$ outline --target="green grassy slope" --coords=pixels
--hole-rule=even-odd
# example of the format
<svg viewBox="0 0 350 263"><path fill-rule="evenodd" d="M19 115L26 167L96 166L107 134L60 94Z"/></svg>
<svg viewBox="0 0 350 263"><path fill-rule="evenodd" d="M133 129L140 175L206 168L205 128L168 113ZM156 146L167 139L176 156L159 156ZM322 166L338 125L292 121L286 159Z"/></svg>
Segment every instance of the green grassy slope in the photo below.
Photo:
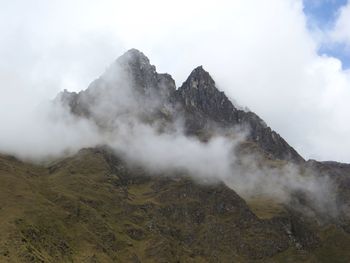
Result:
<svg viewBox="0 0 350 263"><path fill-rule="evenodd" d="M283 207L272 200L257 199L246 202L232 190L221 184L211 185L201 185L184 176L167 177L163 176L149 176L140 168L130 169L122 162L103 150L99 149L87 149L79 152L76 156L62 160L47 167L40 167L18 161L12 157L0 156L0 262L303 262L349 262L350 256L346 248L350 247L349 235L335 226L317 230L319 242L307 240L300 232L309 233L309 228L295 219L291 219ZM298 249L296 244L302 244L302 248Z"/></svg>

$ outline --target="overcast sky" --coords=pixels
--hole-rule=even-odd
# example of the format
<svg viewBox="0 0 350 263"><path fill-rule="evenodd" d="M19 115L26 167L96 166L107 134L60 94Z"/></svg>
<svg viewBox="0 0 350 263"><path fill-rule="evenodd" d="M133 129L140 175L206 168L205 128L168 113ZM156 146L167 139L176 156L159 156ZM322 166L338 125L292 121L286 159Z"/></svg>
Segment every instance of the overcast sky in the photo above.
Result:
<svg viewBox="0 0 350 263"><path fill-rule="evenodd" d="M144 52L157 67L159 72L169 72L175 79L179 87L195 66L202 65L212 74L219 88L240 104L248 107L259 115L306 158L350 162L350 73L349 68L350 30L350 3L344 0L288 0L184 1L138 1L78 0L74 1L14 0L10 1L0 0L0 116L1 126L11 126L15 119L19 120L37 104L52 98L61 90L65 89L78 91L86 88L91 81L100 75L113 60L130 48L136 48ZM0 140L9 140L4 134Z"/></svg>

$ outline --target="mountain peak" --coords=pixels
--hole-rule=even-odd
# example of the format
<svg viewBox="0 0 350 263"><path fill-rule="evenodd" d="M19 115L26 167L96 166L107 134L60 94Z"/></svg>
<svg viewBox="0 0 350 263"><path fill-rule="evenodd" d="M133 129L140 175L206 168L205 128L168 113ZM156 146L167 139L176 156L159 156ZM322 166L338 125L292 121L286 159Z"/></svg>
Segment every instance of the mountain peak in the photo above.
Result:
<svg viewBox="0 0 350 263"><path fill-rule="evenodd" d="M193 118L194 122L188 126L196 127L196 124L200 118L202 118L201 125L205 123L208 119L222 124L235 123L237 122L236 109L223 92L217 89L215 82L208 72L201 66L197 66L191 73L187 79L177 91L179 99L187 110L187 112L196 112L201 114Z"/></svg>
<svg viewBox="0 0 350 263"><path fill-rule="evenodd" d="M199 65L201 66L197 66L195 69L194 68L192 72L196 72L199 73L197 72L202 73L200 72L205 73L209 74L203 67L203 65Z"/></svg>
<svg viewBox="0 0 350 263"><path fill-rule="evenodd" d="M202 89L211 88L215 87L215 82L208 72L205 70L204 70L203 66L198 66L193 70L187 79L184 84L189 88Z"/></svg>
<svg viewBox="0 0 350 263"><path fill-rule="evenodd" d="M136 49L130 49L118 58L117 57L116 63L124 68L129 68L133 71L145 70L151 73L155 73L156 72L156 68L155 66L150 64L150 60L149 59L145 54L140 51Z"/></svg>
<svg viewBox="0 0 350 263"><path fill-rule="evenodd" d="M136 49L131 49L116 60L104 74L89 85L88 89L79 93L63 92L59 97L60 102L68 106L74 114L91 118L91 114L95 114L94 107L107 107L103 103L107 101L120 102L120 94L127 94L136 98L140 112L145 116L145 111L155 113L170 121L172 114L183 114L185 119L186 134L197 134L208 129L214 123L219 127L225 128L240 125L246 127L250 130L248 139L256 143L267 152L280 159L290 159L303 161L302 157L277 134L270 129L256 114L238 110L225 94L216 87L215 82L208 72L201 65L195 68L180 88L176 89L175 83L170 75L157 73L154 67L143 53ZM102 116L92 116L98 124L106 119L104 111ZM111 113L111 118L106 121L114 120L118 116ZM156 119L153 115L149 115L147 119ZM122 105L128 109L128 105ZM113 107L108 111L112 112Z"/></svg>
<svg viewBox="0 0 350 263"><path fill-rule="evenodd" d="M146 55L137 49L133 48L127 51L116 60L135 60L144 61L149 63L149 60L147 56L144 56Z"/></svg>

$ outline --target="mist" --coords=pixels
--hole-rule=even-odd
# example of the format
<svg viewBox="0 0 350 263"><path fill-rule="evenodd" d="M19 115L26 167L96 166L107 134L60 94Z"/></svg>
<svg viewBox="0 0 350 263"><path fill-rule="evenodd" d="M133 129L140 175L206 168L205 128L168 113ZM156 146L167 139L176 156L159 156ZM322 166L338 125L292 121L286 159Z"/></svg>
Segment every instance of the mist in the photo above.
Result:
<svg viewBox="0 0 350 263"><path fill-rule="evenodd" d="M116 137L119 138L110 142L109 146L113 149L118 156L122 156L129 164L143 167L148 173L158 175L177 175L181 173L191 177L199 183L204 184L214 184L223 182L241 196L247 200L255 197L268 198L284 204L290 204L300 194L307 196L309 204L317 213L326 214L330 217L336 217L339 211L335 199L336 187L332 179L325 175L319 174L310 168L306 169L292 163L282 161L276 165L268 162L261 156L253 153L244 155L237 154L237 147L246 139L246 132L239 129L234 130L235 137L215 136L207 142L203 142L196 138L186 136L181 129L171 133L160 133L152 126L135 123L129 127L123 126ZM309 208L306 213L310 213Z"/></svg>

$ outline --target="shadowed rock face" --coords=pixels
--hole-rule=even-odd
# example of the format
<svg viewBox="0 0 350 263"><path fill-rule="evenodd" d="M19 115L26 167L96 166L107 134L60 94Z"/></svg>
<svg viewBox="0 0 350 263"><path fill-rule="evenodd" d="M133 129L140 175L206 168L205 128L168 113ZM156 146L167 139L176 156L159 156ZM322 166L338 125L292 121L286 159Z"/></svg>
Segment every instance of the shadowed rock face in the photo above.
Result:
<svg viewBox="0 0 350 263"><path fill-rule="evenodd" d="M297 162L304 162L303 158L278 134L269 128L255 113L238 110L222 91L218 90L212 77L200 66L193 70L188 78L177 90L174 81L169 74L159 74L146 56L136 49L131 49L115 61L100 78L91 83L87 90L77 93L62 92L58 97L70 108L73 113L87 117L93 117L97 123L101 123L101 119L108 118L104 123L113 121L126 112L137 112L138 115L142 115L142 119L164 119L170 122L180 116L185 122L186 132L190 135L196 135L200 133L210 133L212 127L217 127L227 129L238 126L248 131L247 139L258 144L263 151L278 159L291 160ZM123 112L113 112L114 105L122 105ZM112 105L106 104L106 96L108 100Z"/></svg>
<svg viewBox="0 0 350 263"><path fill-rule="evenodd" d="M211 122L214 123L218 126L225 127L233 126L239 124L238 111L224 94L217 89L214 81L209 74L200 66L193 70L188 78L176 92L175 96L177 101L182 107L185 113L184 114L186 122L186 126L188 133L195 134L202 130L208 129Z"/></svg>
<svg viewBox="0 0 350 263"><path fill-rule="evenodd" d="M226 125L238 124L239 122L238 111L229 100L223 92L221 92L216 88L215 83L211 76L200 66L193 70L188 78L177 91L177 94L180 100L187 111L203 114L203 118L209 119L218 123Z"/></svg>

